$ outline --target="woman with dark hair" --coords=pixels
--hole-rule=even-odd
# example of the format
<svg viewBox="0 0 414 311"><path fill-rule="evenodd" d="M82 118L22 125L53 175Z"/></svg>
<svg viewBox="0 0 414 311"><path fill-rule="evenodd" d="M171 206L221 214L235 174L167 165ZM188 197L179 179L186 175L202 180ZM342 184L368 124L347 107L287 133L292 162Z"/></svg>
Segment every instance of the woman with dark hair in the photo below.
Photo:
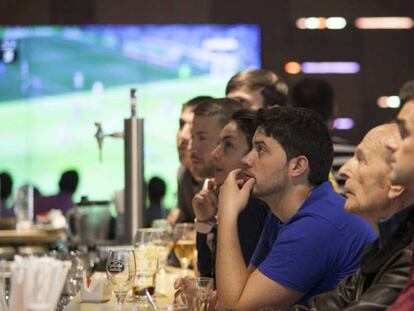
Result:
<svg viewBox="0 0 414 311"><path fill-rule="evenodd" d="M213 161L215 172L213 180L208 180L208 185L193 197L193 207L196 217L198 261L198 269L202 276L214 276L215 265L216 219L215 219L217 208L218 189L224 182L229 172L237 168L242 168L241 160L252 148L252 138L258 126L258 122L256 118L256 112L249 110L240 110L234 114L230 120L220 133L220 139L219 143L212 153ZM248 265L253 254L261 234L269 209L265 203L257 199L251 198L246 208L240 215L238 219L238 233L244 260L246 265Z"/></svg>

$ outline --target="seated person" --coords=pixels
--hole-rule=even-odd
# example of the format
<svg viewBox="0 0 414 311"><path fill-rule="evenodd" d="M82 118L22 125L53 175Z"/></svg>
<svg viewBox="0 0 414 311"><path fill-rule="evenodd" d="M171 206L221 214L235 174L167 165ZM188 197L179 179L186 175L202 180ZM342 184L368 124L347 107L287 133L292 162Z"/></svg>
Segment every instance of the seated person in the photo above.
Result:
<svg viewBox="0 0 414 311"><path fill-rule="evenodd" d="M148 193L149 205L145 210L144 215L144 227L151 227L154 220L160 219L164 219L167 217L168 213L167 209L164 206L164 197L166 193L167 187L165 181L161 178L156 176L152 177L148 183L147 192Z"/></svg>
<svg viewBox="0 0 414 311"><path fill-rule="evenodd" d="M385 147L385 143L391 139L399 140L398 135L398 128L396 124L384 124L369 131L357 148L354 156L340 169L340 173L346 181L345 186L346 203L345 207L348 212L358 214L367 219L379 234L379 239L369 246L361 260L361 267L359 271L341 281L336 289L328 293L322 294L311 299L309 307L295 306L291 310L333 310L385 310L396 298L408 279L411 256L409 235L404 238L407 221L403 221L403 230L395 230L401 220L409 215L414 216L414 209L405 209L407 200L407 192L403 187L391 184L390 174L391 168L391 154Z"/></svg>
<svg viewBox="0 0 414 311"><path fill-rule="evenodd" d="M74 206L74 203L72 197L76 191L78 184L79 180L79 176L76 170L69 170L64 172L61 176L59 183L59 193L55 195L49 196L39 196L35 198L34 203L34 212L36 216L39 215L48 213L52 209L59 209L64 213Z"/></svg>
<svg viewBox="0 0 414 311"><path fill-rule="evenodd" d="M1 172L0 175L0 198L1 196L0 205L0 218L5 218L14 217L14 211L12 207L12 204L10 204L10 199L12 192L13 186L13 182L12 178L10 174L6 172Z"/></svg>
<svg viewBox="0 0 414 311"><path fill-rule="evenodd" d="M414 204L414 130L414 79L405 84L400 92L400 96L403 106L397 117L397 123L399 124L402 141L389 144L387 145L393 153L392 159L391 178L392 182L400 184L404 186L409 194L409 203ZM413 263L411 265L411 273L408 284L398 299L389 310L394 311L410 311L414 309L414 270ZM404 238L408 243L412 240L413 234L410 230L405 230ZM414 227L414 216L413 214L407 223L406 228L410 229Z"/></svg>
<svg viewBox="0 0 414 311"><path fill-rule="evenodd" d="M333 190L328 178L333 156L331 137L326 126L316 113L305 108L277 107L258 111L259 126L253 138L253 149L241 160L244 166L243 179L239 176L240 170L231 171L220 190L218 205L218 221L216 268L218 303L221 308L234 308L240 310L259 310L264 307L278 309L285 308L297 302L304 304L313 296L335 288L340 280L356 271L364 248L374 240L376 236L368 223L358 216L346 213L344 209L344 199ZM245 267L238 237L237 218L246 206L251 193L264 201L271 208L261 238L248 268Z"/></svg>
<svg viewBox="0 0 414 311"><path fill-rule="evenodd" d="M248 152L252 147L252 137L258 125L255 111L241 110L234 113L230 120L221 131L218 146L211 152L214 169L214 180L209 181L209 186L199 192L193 199L193 206L196 218L198 261L198 270L202 276L214 276L215 248L215 218L217 210L217 203L218 189L223 183L228 173L234 169L241 167L241 160ZM265 203L257 199L251 198L246 208L238 217L238 235L241 245L241 250L246 267L248 265L253 254L260 237L269 209ZM211 249L207 244L211 242Z"/></svg>
<svg viewBox="0 0 414 311"><path fill-rule="evenodd" d="M177 175L177 207L168 215L168 221L172 224L183 222L193 222L195 217L191 203L193 196L200 191L203 183L204 178L196 175L192 169L192 165L190 156L189 145L191 138L191 131L194 115L194 109L196 106L213 99L212 97L206 96L198 96L190 100L182 105L182 109L179 121L179 128L176 136L177 148L180 164Z"/></svg>

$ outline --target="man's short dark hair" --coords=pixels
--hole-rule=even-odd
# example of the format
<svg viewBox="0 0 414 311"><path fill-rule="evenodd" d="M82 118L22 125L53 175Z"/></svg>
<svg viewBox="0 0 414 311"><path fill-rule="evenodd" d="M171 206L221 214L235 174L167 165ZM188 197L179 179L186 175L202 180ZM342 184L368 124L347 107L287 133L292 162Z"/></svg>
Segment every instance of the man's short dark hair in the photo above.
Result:
<svg viewBox="0 0 414 311"><path fill-rule="evenodd" d="M182 107L182 111L187 108L191 108L194 109L198 104L202 104L202 103L210 100L214 98L210 96L197 96L184 103Z"/></svg>
<svg viewBox="0 0 414 311"><path fill-rule="evenodd" d="M8 198L11 194L12 193L13 181L11 175L7 172L1 172L0 175L0 187L1 199L4 200Z"/></svg>
<svg viewBox="0 0 414 311"><path fill-rule="evenodd" d="M244 105L238 101L228 98L214 98L207 101L197 104L194 109L194 116L214 116L218 115L220 124L223 126L228 123L232 115L237 111L245 107Z"/></svg>
<svg viewBox="0 0 414 311"><path fill-rule="evenodd" d="M286 153L288 161L297 156L304 156L308 159L309 165L309 169L308 180L311 185L318 185L328 180L329 173L331 168L334 155L330 133L326 125L318 114L310 109L294 107L277 107L269 109L261 109L257 112L260 125L259 129L264 131L265 135L274 138L283 148Z"/></svg>
<svg viewBox="0 0 414 311"><path fill-rule="evenodd" d="M249 147L249 150L252 149L252 139L256 130L259 125L259 122L257 118L257 111L248 109L241 109L243 110L236 111L232 116L230 120L230 121L234 121L236 123L237 127L244 135L246 139L246 141Z"/></svg>
<svg viewBox="0 0 414 311"><path fill-rule="evenodd" d="M61 192L63 191L68 192L72 194L76 191L78 184L79 180L79 176L76 170L69 170L64 172L61 176L59 183L59 188Z"/></svg>
<svg viewBox="0 0 414 311"><path fill-rule="evenodd" d="M230 79L226 87L226 96L231 92L244 88L251 90L261 90L261 94L263 98L263 104L264 108L275 106L285 106L287 103L288 86L281 78L271 71L263 69L252 69L239 72Z"/></svg>
<svg viewBox="0 0 414 311"><path fill-rule="evenodd" d="M334 92L332 86L327 82L321 79L311 78L304 78L295 84L292 89L291 94L291 102L292 106L297 107L301 107L310 109L318 113L326 123L334 118Z"/></svg>
<svg viewBox="0 0 414 311"><path fill-rule="evenodd" d="M406 102L410 101L414 101L414 80L409 80L402 86L399 92L399 95L401 103L400 107L402 107Z"/></svg>

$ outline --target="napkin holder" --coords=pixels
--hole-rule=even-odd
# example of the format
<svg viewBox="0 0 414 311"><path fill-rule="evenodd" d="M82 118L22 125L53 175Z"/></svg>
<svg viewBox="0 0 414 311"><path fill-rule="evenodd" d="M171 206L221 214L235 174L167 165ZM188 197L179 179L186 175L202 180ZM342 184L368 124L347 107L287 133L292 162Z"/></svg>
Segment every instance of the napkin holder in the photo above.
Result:
<svg viewBox="0 0 414 311"><path fill-rule="evenodd" d="M108 301L112 298L112 291L110 286L107 280L106 275L100 273L96 273L89 278L83 277L83 283L80 292L80 296L81 302L87 302L94 303Z"/></svg>

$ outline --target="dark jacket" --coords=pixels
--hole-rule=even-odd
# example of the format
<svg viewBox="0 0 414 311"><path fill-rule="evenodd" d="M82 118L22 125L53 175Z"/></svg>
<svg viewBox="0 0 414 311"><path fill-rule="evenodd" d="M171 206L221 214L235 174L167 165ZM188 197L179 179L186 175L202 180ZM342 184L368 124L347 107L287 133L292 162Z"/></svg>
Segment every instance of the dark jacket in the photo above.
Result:
<svg viewBox="0 0 414 311"><path fill-rule="evenodd" d="M250 198L246 207L240 214L238 218L238 235L241 249L244 261L247 267L254 252L260 238L267 216L270 211L269 207L262 201L254 198ZM208 245L207 238L207 234L197 233L197 243L198 259L197 266L201 276L210 277L214 277L215 267L215 251L217 236L216 238L217 231L215 227L212 232L213 236L212 244L212 248Z"/></svg>
<svg viewBox="0 0 414 311"><path fill-rule="evenodd" d="M294 306L289 310L302 311L308 310L317 311L325 311L345 310L349 311L382 310L386 310L397 298L409 279L411 260L411 248L410 246L412 234L414 230L414 207L410 207L395 215L389 220L379 223L379 227L380 237L374 243L367 247L364 255L361 260L361 267L359 271L341 281L335 290L330 292L313 297L309 303L309 307L299 306Z"/></svg>

